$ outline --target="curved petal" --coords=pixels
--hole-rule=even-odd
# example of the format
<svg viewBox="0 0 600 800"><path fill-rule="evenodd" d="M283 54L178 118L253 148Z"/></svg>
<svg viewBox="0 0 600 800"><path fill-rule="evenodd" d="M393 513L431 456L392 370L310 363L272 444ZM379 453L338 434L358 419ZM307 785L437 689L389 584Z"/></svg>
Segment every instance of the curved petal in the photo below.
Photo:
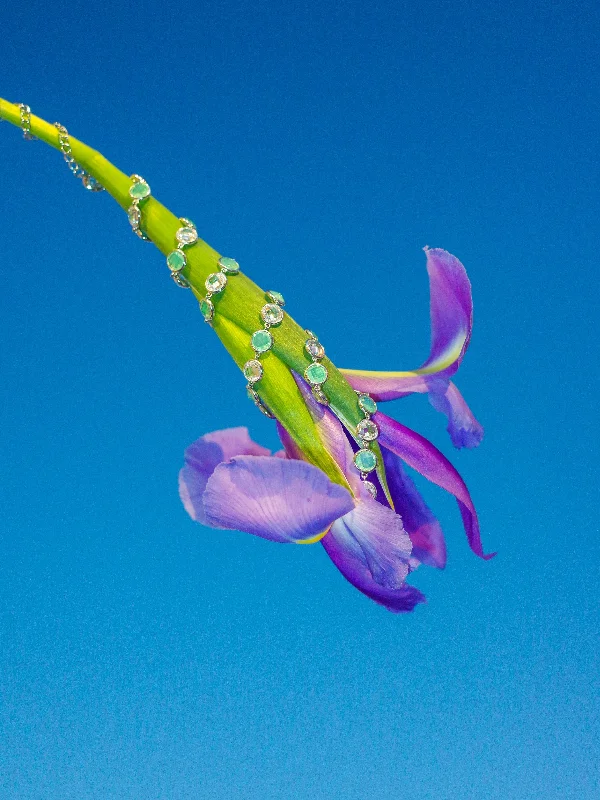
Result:
<svg viewBox="0 0 600 800"><path fill-rule="evenodd" d="M322 544L332 561L346 579L361 592L393 612L411 612L417 603L426 602L424 595L417 589L401 582L396 588L387 586L375 580L362 545L356 541L356 531L359 527L364 530L366 522L363 518L359 523L356 517L353 521L354 535L349 534L349 525L344 517L344 525L340 519L333 525L330 531L322 540ZM394 513L373 501L368 504L377 507L382 511ZM358 506L356 511L346 516L353 517L360 508L363 512L368 502ZM399 573L409 570L402 558L398 563L404 565Z"/></svg>
<svg viewBox="0 0 600 800"><path fill-rule="evenodd" d="M353 370L340 370L355 390L367 392L377 401L393 400L415 393L429 393L432 405L447 415L449 422L448 430L455 445L473 447L481 441L483 430L470 411L456 387L448 380L458 369L470 341L472 326L472 300L470 283L464 267L459 260L444 250L425 248L430 284L431 348L429 357L420 368L412 371L388 372Z"/></svg>
<svg viewBox="0 0 600 800"><path fill-rule="evenodd" d="M218 465L208 480L203 496L206 523L214 527L240 530L278 542L292 542L311 538L327 530L334 521L354 508L354 502L350 493L346 488L334 483L318 468L305 462L272 457L240 456Z"/></svg>
<svg viewBox="0 0 600 800"><path fill-rule="evenodd" d="M208 480L219 463L238 455L270 456L270 451L254 442L250 437L247 427L235 427L206 434L191 444L186 450L184 456L184 465L179 474L179 494L186 510L193 519L204 524L208 524L205 517L202 497Z"/></svg>
<svg viewBox="0 0 600 800"><path fill-rule="evenodd" d="M399 516L390 509L385 507L374 500L365 498L349 513L334 522L327 537L333 536L353 558L361 562L369 571L374 581L381 586L390 589L397 589L402 586L409 571L409 561L412 550L412 544Z"/></svg>
<svg viewBox="0 0 600 800"><path fill-rule="evenodd" d="M382 451L390 490L396 511L402 518L406 531L409 535L413 546L412 556L426 565L443 569L446 564L446 547L442 530L440 524L427 505L412 480L407 474L400 458L389 450L383 448Z"/></svg>
<svg viewBox="0 0 600 800"><path fill-rule="evenodd" d="M485 559L491 558L494 554L487 555L483 553L476 511L467 488L457 471L441 452L422 436L379 412L374 416L380 430L379 442L381 446L390 450L426 478L455 496L457 500L470 547L476 554Z"/></svg>

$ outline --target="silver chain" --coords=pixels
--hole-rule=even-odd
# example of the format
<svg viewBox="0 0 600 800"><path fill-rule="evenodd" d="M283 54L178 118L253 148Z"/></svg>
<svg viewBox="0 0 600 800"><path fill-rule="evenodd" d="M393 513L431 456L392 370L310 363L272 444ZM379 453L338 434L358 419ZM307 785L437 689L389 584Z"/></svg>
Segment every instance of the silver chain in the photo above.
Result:
<svg viewBox="0 0 600 800"><path fill-rule="evenodd" d="M84 186L87 190L94 192L104 191L104 187L91 175L82 168L76 161L73 156L68 131L61 123L55 121L54 125L58 131L58 137L60 149L67 166L75 177L81 179Z"/></svg>
<svg viewBox="0 0 600 800"><path fill-rule="evenodd" d="M23 132L23 139L30 141L37 139L31 132L31 110L29 106L19 102L18 106L20 110L20 125Z"/></svg>

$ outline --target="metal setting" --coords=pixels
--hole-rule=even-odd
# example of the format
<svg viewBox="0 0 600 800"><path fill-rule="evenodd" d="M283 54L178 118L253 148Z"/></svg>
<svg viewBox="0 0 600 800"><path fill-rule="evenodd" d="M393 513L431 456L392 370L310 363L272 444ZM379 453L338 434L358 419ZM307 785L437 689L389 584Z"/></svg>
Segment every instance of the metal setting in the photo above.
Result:
<svg viewBox="0 0 600 800"><path fill-rule="evenodd" d="M34 136L31 131L31 111L29 106L22 103L17 103L20 110L20 125L23 132L23 139L30 141L36 140L37 137Z"/></svg>
<svg viewBox="0 0 600 800"><path fill-rule="evenodd" d="M82 181L83 186L89 191L96 192L104 191L104 187L90 174L77 163L73 156L68 131L61 123L55 121L54 126L58 131L58 138L59 146L66 164L74 176ZM23 109L21 109L21 114L23 117Z"/></svg>
<svg viewBox="0 0 600 800"><path fill-rule="evenodd" d="M129 194L132 200L132 204L128 209L128 219L133 231L138 237L144 241L151 241L149 237L142 231L141 226L142 215L139 204L151 196L151 190L149 184L139 175L133 173L130 177L132 184L129 189ZM138 184L142 184L147 188L147 192L141 197L136 196L138 193L135 188Z"/></svg>
<svg viewBox="0 0 600 800"><path fill-rule="evenodd" d="M371 481L367 479L367 475L377 469L377 456L370 448L370 443L376 440L379 435L379 427L370 417L377 411L377 405L370 395L364 392L356 391L359 408L365 417L357 424L356 433L356 439L361 449L354 456L354 463L361 474L361 479L366 488L374 499L377 495L377 488ZM374 466L369 466L370 462Z"/></svg>
<svg viewBox="0 0 600 800"><path fill-rule="evenodd" d="M259 383L265 373L260 359L262 355L270 351L274 343L273 335L269 329L277 326L283 321L284 313L281 307L284 303L282 294L275 292L266 292L266 298L270 301L261 308L260 317L263 323L263 327L257 330L251 335L250 344L254 352L254 358L244 363L243 372L247 382L246 388L248 396L252 400L262 413L269 417L274 418L273 414L263 402L254 386ZM224 264L221 269L226 269Z"/></svg>
<svg viewBox="0 0 600 800"><path fill-rule="evenodd" d="M318 403L322 405L329 405L329 401L322 388L328 377L328 372L326 367L320 363L325 356L325 349L313 332L308 329L304 329L308 337L305 342L304 349L311 359L311 363L306 368L304 372L304 377L311 387L313 396Z"/></svg>

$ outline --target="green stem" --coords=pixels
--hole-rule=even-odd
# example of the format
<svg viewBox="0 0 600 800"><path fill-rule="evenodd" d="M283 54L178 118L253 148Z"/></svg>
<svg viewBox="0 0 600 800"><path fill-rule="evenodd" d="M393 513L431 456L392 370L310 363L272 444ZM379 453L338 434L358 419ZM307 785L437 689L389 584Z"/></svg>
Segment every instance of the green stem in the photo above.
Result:
<svg viewBox="0 0 600 800"><path fill-rule="evenodd" d="M257 328L260 310L265 302L265 292L246 276L240 273L229 280L227 289L217 301L217 316L214 327L217 334L240 368L252 355L249 345L249 337ZM276 380L270 369L261 380L261 394L303 452L336 482L346 483L337 465L313 433L313 429L305 415L298 411L298 403L304 406L299 390L286 380L279 369ZM131 178L112 164L100 153L69 134L73 158L103 186L125 211L131 204L129 193ZM331 361L325 357L324 362L328 371L328 379L323 388L335 413L351 433L355 433L357 424L362 418L354 391ZM176 230L181 226L179 218L152 196L143 203L143 227L156 247L166 256L174 247ZM305 330L287 314L278 329L272 353L290 369L301 375L310 362L304 351ZM186 253L188 263L183 273L197 295L205 294L204 282L208 275L216 270L220 254L200 238ZM57 128L32 113L30 130L34 136L60 151ZM20 128L21 124L19 107L0 98L0 118ZM390 500L384 470L379 466L378 475ZM378 446L373 444L380 466L383 462ZM234 328L240 341L231 338ZM241 336L245 336L244 348L240 347ZM218 318L223 318L225 325L218 324ZM286 382L285 392L281 383Z"/></svg>

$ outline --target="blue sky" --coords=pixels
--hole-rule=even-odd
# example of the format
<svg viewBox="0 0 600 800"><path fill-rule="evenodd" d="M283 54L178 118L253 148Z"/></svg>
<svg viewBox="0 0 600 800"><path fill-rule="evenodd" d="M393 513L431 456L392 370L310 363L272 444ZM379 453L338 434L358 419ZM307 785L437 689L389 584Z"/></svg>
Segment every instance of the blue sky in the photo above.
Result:
<svg viewBox="0 0 600 800"><path fill-rule="evenodd" d="M412 615L392 616L346 584L320 547L281 547L241 534L207 530L189 521L177 497L176 480L185 446L206 431L243 424L266 446L277 447L275 428L248 403L241 376L199 314L195 302L167 279L161 254L132 236L125 215L107 196L84 193L56 152L0 124L0 249L4 271L0 363L0 796L9 800L249 800L407 798L414 800L591 800L599 796L598 561L597 266L594 254L598 237L598 7L592 3L287 3L268 1L167 8L157 3L70 6L67 12L37 2L2 9L1 95L63 125L127 172L141 172L164 204L197 222L201 236L221 252L235 256L258 285L283 291L292 317L318 332L334 362L345 368L398 369L416 367L428 354L428 294L422 246L442 246L462 259L473 282L475 337L456 381L487 432L476 452L454 452L442 420L421 396L391 403L391 414L428 437L452 458L471 490L494 561L483 563L469 552L454 502L435 488L421 485L446 530L450 558L445 572L421 569L413 579L430 600ZM368 307L372 330L361 336L353 316Z"/></svg>

